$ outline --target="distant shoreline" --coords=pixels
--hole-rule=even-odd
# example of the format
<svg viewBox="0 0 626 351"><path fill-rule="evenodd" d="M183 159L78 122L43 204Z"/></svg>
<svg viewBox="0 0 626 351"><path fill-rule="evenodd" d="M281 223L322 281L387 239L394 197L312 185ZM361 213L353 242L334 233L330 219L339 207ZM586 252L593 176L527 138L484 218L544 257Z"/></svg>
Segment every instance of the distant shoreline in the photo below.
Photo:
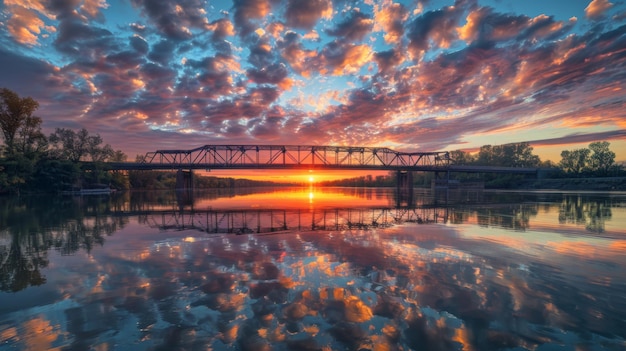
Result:
<svg viewBox="0 0 626 351"><path fill-rule="evenodd" d="M511 188L513 190L578 190L601 191L626 191L626 177L596 177L594 178L571 178L549 179L537 179L527 180L519 184L519 186Z"/></svg>

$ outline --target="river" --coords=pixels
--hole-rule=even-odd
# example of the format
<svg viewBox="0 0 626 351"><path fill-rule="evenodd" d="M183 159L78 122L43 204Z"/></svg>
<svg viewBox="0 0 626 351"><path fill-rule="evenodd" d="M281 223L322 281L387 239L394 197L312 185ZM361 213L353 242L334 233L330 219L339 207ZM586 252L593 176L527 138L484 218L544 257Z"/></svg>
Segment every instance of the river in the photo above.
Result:
<svg viewBox="0 0 626 351"><path fill-rule="evenodd" d="M221 189L185 194L164 191L122 193L105 196L30 196L0 198L0 350L539 350L626 350L626 193L559 192L417 191L411 196L398 196L389 188L297 188Z"/></svg>

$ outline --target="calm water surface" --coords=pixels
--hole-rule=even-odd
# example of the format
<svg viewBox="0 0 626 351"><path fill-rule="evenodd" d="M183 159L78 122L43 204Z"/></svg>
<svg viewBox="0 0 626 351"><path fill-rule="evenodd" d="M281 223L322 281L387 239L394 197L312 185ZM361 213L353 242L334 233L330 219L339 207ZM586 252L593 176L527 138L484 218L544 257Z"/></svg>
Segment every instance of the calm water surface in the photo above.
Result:
<svg viewBox="0 0 626 351"><path fill-rule="evenodd" d="M0 199L0 350L509 350L626 350L626 193L501 193L493 192L443 193L418 192L411 198L399 198L389 189L298 189L235 189L201 192L188 197L167 192L129 193L103 197L25 197Z"/></svg>

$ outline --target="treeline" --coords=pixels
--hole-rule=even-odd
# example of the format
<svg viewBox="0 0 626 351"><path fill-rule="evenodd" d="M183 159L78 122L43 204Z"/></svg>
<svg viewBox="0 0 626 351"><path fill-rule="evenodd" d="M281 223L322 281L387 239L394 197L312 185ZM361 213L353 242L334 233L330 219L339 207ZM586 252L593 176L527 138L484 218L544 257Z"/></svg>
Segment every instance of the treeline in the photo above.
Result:
<svg viewBox="0 0 626 351"><path fill-rule="evenodd" d="M477 153L470 153L459 150L450 152L451 163L459 165L465 165L488 166L544 168L548 170L543 176L547 178L562 178L623 176L623 168L615 164L615 153L610 150L610 143L605 141L591 143L588 148L573 150L562 150L560 162L556 164L550 161L542 161L537 155L533 154L533 148L526 142L492 146L490 145L482 146ZM461 180L477 180L484 181L487 188L515 188L529 176L510 174L484 174L480 175L458 174L454 176Z"/></svg>
<svg viewBox="0 0 626 351"><path fill-rule="evenodd" d="M610 143L606 141L591 142L588 147L574 150L562 150L561 159L556 165L549 161L544 162L536 155L532 153L532 147L527 143L516 143L494 146L482 146L477 154L460 151L454 151L449 154L455 164L466 165L482 165L516 167L535 167L554 168L558 169L555 177L595 177L618 176L623 170L621 166L615 163L615 153L610 150Z"/></svg>
<svg viewBox="0 0 626 351"><path fill-rule="evenodd" d="M346 179L326 181L319 182L318 185L323 186L351 187L390 187L395 186L395 172L391 172L387 175L381 175L375 176L369 175L357 177Z"/></svg>
<svg viewBox="0 0 626 351"><path fill-rule="evenodd" d="M542 168L548 170L545 176L549 178L611 177L626 176L623 167L615 163L615 153L610 150L610 143L605 141L590 143L588 148L562 151L560 162L542 161L539 156L533 153L533 148L527 142L498 145L484 145L475 153L458 150L450 152L450 163L457 165L515 167ZM477 181L484 182L487 188L510 188L515 187L525 180L527 176L512 174L470 174L456 173L451 175L453 179L464 181ZM319 185L332 186L353 186L384 187L395 186L395 173L390 171L388 175L374 177L370 175L340 180L323 182ZM429 187L436 175L431 172L418 172L413 176L415 186L422 187Z"/></svg>
<svg viewBox="0 0 626 351"><path fill-rule="evenodd" d="M108 172L106 161L126 161L126 155L120 151L114 151L109 144L104 144L99 134L92 135L85 128L78 131L59 127L49 136L44 135L41 130L42 119L33 114L40 105L31 97L21 98L14 92L5 88L0 90L0 126L5 144L0 147L0 193L15 192L37 192L62 191L74 188L108 186L123 188L128 186L127 178L118 173ZM80 161L89 161L88 167Z"/></svg>

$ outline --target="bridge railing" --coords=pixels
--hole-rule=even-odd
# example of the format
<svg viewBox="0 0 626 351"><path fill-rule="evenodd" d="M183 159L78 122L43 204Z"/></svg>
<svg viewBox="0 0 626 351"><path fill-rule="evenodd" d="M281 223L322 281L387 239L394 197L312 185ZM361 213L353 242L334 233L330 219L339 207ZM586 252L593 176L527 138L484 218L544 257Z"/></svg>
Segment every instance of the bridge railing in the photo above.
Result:
<svg viewBox="0 0 626 351"><path fill-rule="evenodd" d="M160 150L146 154L144 162L149 164L186 165L205 165L209 167L266 167L270 166L283 167L299 166L304 167L351 168L363 167L368 168L383 167L396 168L432 167L447 167L451 161L448 152L415 152L411 153L395 151L387 148L359 147L325 146L273 145L206 145L192 150Z"/></svg>

